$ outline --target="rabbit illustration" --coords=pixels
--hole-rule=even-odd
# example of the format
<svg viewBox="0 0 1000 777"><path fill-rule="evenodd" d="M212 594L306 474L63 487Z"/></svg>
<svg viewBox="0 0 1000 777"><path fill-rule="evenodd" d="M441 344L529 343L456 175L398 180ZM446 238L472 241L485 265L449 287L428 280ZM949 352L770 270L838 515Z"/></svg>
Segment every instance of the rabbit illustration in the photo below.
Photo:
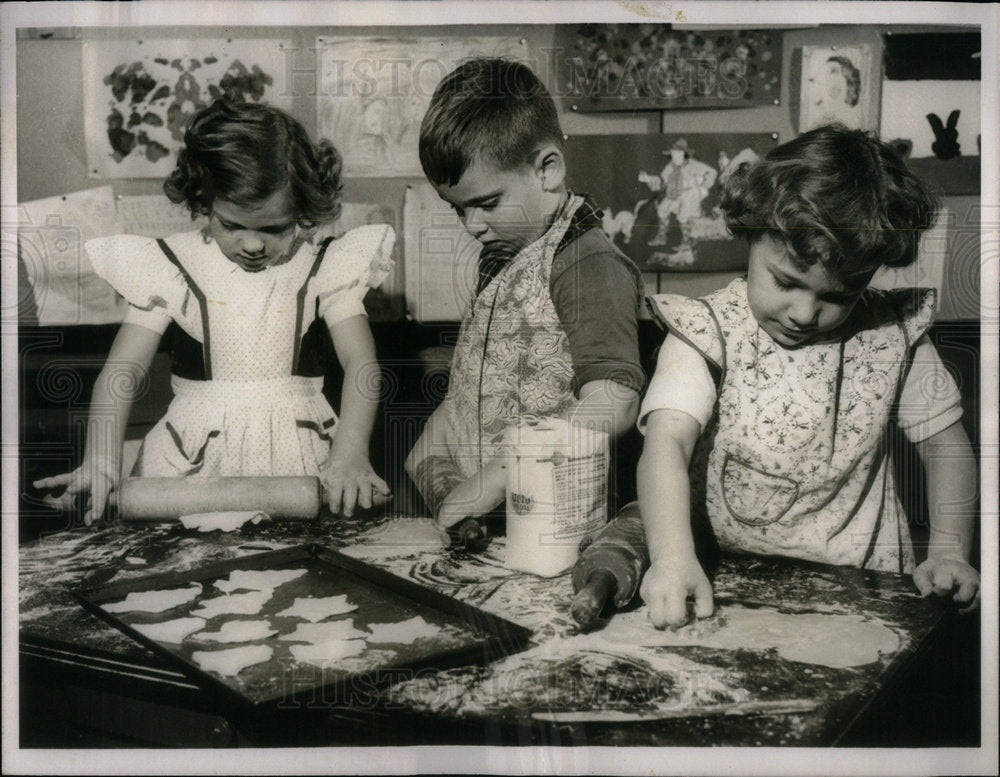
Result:
<svg viewBox="0 0 1000 777"><path fill-rule="evenodd" d="M947 127L943 125L940 118L935 113L928 113L926 117L935 135L935 139L931 147L936 157L943 160L949 159L960 155L960 145L957 141L958 135L957 124L960 113L958 109L949 114L947 121Z"/></svg>

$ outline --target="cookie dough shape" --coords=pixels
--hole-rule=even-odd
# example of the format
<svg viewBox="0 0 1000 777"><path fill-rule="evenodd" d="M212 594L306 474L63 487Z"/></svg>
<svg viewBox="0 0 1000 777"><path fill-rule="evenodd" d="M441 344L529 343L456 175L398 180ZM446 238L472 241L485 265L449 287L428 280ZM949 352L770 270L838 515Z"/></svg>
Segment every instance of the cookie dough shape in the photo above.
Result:
<svg viewBox="0 0 1000 777"><path fill-rule="evenodd" d="M224 614L256 614L260 612L264 604L270 599L273 592L270 588L262 591L252 591L245 593L233 594L202 600L198 609L192 610L191 614L209 618Z"/></svg>
<svg viewBox="0 0 1000 777"><path fill-rule="evenodd" d="M440 628L428 623L420 616L415 616L405 621L367 624L371 634L368 641L378 643L388 643L411 644L418 639L437 636L440 632Z"/></svg>
<svg viewBox="0 0 1000 777"><path fill-rule="evenodd" d="M352 619L315 623L300 623L294 631L281 636L280 640L306 642L317 644L368 637L367 633L354 628Z"/></svg>
<svg viewBox="0 0 1000 777"><path fill-rule="evenodd" d="M364 639L349 639L345 640L336 640L328 642L291 645L290 650L293 657L298 661L322 668L330 666L339 660L360 654L364 651L366 643Z"/></svg>
<svg viewBox="0 0 1000 777"><path fill-rule="evenodd" d="M250 645L235 648L213 651L196 651L192 653L192 659L202 670L216 673L225 676L237 676L244 668L269 661L274 653L269 645Z"/></svg>
<svg viewBox="0 0 1000 777"><path fill-rule="evenodd" d="M109 613L137 612L160 613L194 600L201 592L201 584L193 584L184 588L177 588L135 592L130 592L122 602L101 604L102 608Z"/></svg>
<svg viewBox="0 0 1000 777"><path fill-rule="evenodd" d="M306 574L307 569L287 569L285 570L235 570L226 578L220 578L214 584L216 588L226 593L230 593L241 589L258 591L273 590L283 584L296 579Z"/></svg>
<svg viewBox="0 0 1000 777"><path fill-rule="evenodd" d="M189 635L203 628L206 622L202 617L183 617L159 623L147 624L131 624L134 630L155 641L179 644Z"/></svg>
<svg viewBox="0 0 1000 777"><path fill-rule="evenodd" d="M222 624L217 632L202 631L194 635L192 639L222 643L233 643L250 642L270 637L278 632L265 620L233 620Z"/></svg>
<svg viewBox="0 0 1000 777"><path fill-rule="evenodd" d="M358 606L348 601L346 594L327 597L304 597L296 598L293 605L277 614L279 616L299 617L310 622L317 622L329 617L346 614L357 610Z"/></svg>

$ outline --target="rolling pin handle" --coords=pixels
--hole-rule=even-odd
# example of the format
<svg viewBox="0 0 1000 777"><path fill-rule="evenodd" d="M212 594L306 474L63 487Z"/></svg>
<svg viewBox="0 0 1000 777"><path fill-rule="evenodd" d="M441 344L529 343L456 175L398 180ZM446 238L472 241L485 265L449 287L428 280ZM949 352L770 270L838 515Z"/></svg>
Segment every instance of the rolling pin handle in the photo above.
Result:
<svg viewBox="0 0 1000 777"><path fill-rule="evenodd" d="M581 628L586 629L591 627L612 602L617 591L618 584L615 575L606 568L594 568L583 585L576 593L571 604L571 615Z"/></svg>
<svg viewBox="0 0 1000 777"><path fill-rule="evenodd" d="M458 550L465 550L471 552L481 552L489 546L489 539L485 527L476 517L468 517L448 529L448 534L450 541L450 548Z"/></svg>

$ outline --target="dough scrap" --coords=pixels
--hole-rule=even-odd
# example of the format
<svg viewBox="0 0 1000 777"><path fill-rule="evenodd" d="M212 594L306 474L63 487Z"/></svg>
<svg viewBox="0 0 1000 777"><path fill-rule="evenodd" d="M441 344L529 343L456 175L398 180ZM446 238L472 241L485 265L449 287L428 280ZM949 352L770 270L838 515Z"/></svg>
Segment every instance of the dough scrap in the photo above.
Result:
<svg viewBox="0 0 1000 777"><path fill-rule="evenodd" d="M248 642L267 638L278 633L267 620L234 620L223 623L218 630L214 632L202 631L194 635L192 639L224 643Z"/></svg>
<svg viewBox="0 0 1000 777"><path fill-rule="evenodd" d="M147 637L158 642L165 642L179 644L190 634L204 628L206 621L199 617L184 617L158 623L146 624L132 624L132 628Z"/></svg>
<svg viewBox="0 0 1000 777"><path fill-rule="evenodd" d="M361 639L347 639L320 643L298 644L290 646L290 651L293 657L298 661L311 664L318 667L323 668L341 659L357 655L364 651L366 643Z"/></svg>
<svg viewBox="0 0 1000 777"><path fill-rule="evenodd" d="M248 522L256 524L270 516L260 511L217 511L180 516L180 520L185 529L196 529L201 532L207 532L218 530L225 532L231 532L240 528Z"/></svg>
<svg viewBox="0 0 1000 777"><path fill-rule="evenodd" d="M448 545L448 535L433 519L421 518L397 518L380 525L356 537L356 544L340 549L347 556L378 559L412 555L422 552L440 550Z"/></svg>
<svg viewBox="0 0 1000 777"><path fill-rule="evenodd" d="M303 569L271 570L235 570L226 578L220 578L214 584L216 588L226 593L230 593L240 589L263 591L264 590L272 590L305 574L309 570Z"/></svg>
<svg viewBox="0 0 1000 777"><path fill-rule="evenodd" d="M368 634L355 628L351 619L315 623L301 623L297 625L295 631L282 635L280 640L307 642L317 644L368 637Z"/></svg>
<svg viewBox="0 0 1000 777"><path fill-rule="evenodd" d="M374 623L368 625L371 634L369 642L411 644L417 639L436 636L442 631L439 627L428 623L420 616L415 616L410 619L398 622Z"/></svg>
<svg viewBox="0 0 1000 777"><path fill-rule="evenodd" d="M196 651L192 653L192 659L202 670L213 672L225 676L234 676L247 667L265 662L271 659L273 651L269 645L250 645L215 651Z"/></svg>
<svg viewBox="0 0 1000 777"><path fill-rule="evenodd" d="M198 609L192 610L192 614L210 618L223 614L258 614L265 603L271 598L273 591L269 589L261 591L253 591L237 594L229 594L208 599L202 600Z"/></svg>
<svg viewBox="0 0 1000 777"><path fill-rule="evenodd" d="M788 660L840 668L864 665L878 660L880 654L890 654L899 651L901 641L895 632L877 620L866 620L859 615L804 613L790 614L769 608L746 608L734 606L719 609L715 621L699 621L674 631L655 629L648 618L648 611L645 607L630 613L618 613L599 634L606 641L648 646L679 646L694 645L731 650L775 648L782 657Z"/></svg>
<svg viewBox="0 0 1000 777"><path fill-rule="evenodd" d="M110 613L135 612L160 613L191 601L201 593L201 584L194 583L184 588L178 588L135 592L131 592L121 602L101 604L101 608Z"/></svg>
<svg viewBox="0 0 1000 777"><path fill-rule="evenodd" d="M286 616L299 617L312 622L317 622L329 617L348 613L357 610L358 606L347 601L347 596L346 594L327 597L302 597L296 598L292 606L278 613L277 616Z"/></svg>

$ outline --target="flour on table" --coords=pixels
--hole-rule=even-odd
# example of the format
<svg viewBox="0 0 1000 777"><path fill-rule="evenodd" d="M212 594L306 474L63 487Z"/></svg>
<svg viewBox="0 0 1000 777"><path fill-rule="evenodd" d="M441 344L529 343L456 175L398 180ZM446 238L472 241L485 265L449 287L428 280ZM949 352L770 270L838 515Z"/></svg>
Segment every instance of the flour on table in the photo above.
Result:
<svg viewBox="0 0 1000 777"><path fill-rule="evenodd" d="M196 598L201 592L201 584L193 584L188 587L169 589L134 592L130 592L122 602L102 604L101 607L107 612L113 613L132 612L140 612L159 613L189 602Z"/></svg>
<svg viewBox="0 0 1000 777"><path fill-rule="evenodd" d="M337 595L329 597L312 597L296 598L294 605L276 614L281 616L299 617L312 622L316 622L332 616L345 614L357 610L358 606L347 601L347 595Z"/></svg>
<svg viewBox="0 0 1000 777"><path fill-rule="evenodd" d="M192 614L210 618L223 614L255 614L259 613L264 604L271 598L273 591L269 589L261 591L251 591L246 593L230 594L218 597L202 600L198 609L192 610Z"/></svg>
<svg viewBox="0 0 1000 777"><path fill-rule="evenodd" d="M158 642L165 642L179 644L190 634L204 628L206 621L199 617L183 617L163 622L151 624L132 624L132 628L147 637Z"/></svg>
<svg viewBox="0 0 1000 777"><path fill-rule="evenodd" d="M334 640L329 642L291 645L290 650L293 657L298 661L311 664L318 667L326 667L339 660L360 654L364 651L366 643L361 639L348 639L346 640Z"/></svg>
<svg viewBox="0 0 1000 777"><path fill-rule="evenodd" d="M247 667L265 662L271 659L273 652L271 647L267 645L251 645L215 651L196 651L192 653L192 659L203 670L213 672L225 676L234 676Z"/></svg>
<svg viewBox="0 0 1000 777"><path fill-rule="evenodd" d="M421 518L398 518L387 522L360 535L355 540L355 544L339 550L349 556L375 559L414 555L422 552L440 550L448 545L448 535L433 519Z"/></svg>
<svg viewBox="0 0 1000 777"><path fill-rule="evenodd" d="M221 578L214 583L215 587L227 594L240 589L261 591L266 590L273 590L283 584L291 581L307 573L307 569L289 569L285 570L235 570L226 578Z"/></svg>
<svg viewBox="0 0 1000 777"><path fill-rule="evenodd" d="M180 516L179 520L186 529L196 529L201 532L208 532L216 530L227 532L235 531L248 522L255 524L270 517L267 514L259 511L217 511L212 512L192 514Z"/></svg>
<svg viewBox="0 0 1000 777"><path fill-rule="evenodd" d="M398 622L376 623L368 624L368 628L371 633L368 641L378 643L389 643L412 644L416 639L436 636L441 632L440 628L428 623L420 616L416 616L407 620Z"/></svg>
<svg viewBox="0 0 1000 777"><path fill-rule="evenodd" d="M693 645L730 650L774 648L784 659L839 668L858 666L876 661L881 656L899 651L900 642L897 634L879 621L865 619L858 615L805 613L787 614L768 608L727 607L719 610L713 619L699 621L674 631L655 629L648 618L646 607L630 613L618 613L598 635L608 642L650 646L684 646Z"/></svg>
<svg viewBox="0 0 1000 777"><path fill-rule="evenodd" d="M265 620L233 620L222 624L218 631L212 632L203 631L194 635L193 639L223 643L249 642L270 637L278 632Z"/></svg>
<svg viewBox="0 0 1000 777"><path fill-rule="evenodd" d="M294 631L280 636L280 640L321 643L359 638L366 638L368 634L355 628L351 619L317 623L300 623Z"/></svg>

